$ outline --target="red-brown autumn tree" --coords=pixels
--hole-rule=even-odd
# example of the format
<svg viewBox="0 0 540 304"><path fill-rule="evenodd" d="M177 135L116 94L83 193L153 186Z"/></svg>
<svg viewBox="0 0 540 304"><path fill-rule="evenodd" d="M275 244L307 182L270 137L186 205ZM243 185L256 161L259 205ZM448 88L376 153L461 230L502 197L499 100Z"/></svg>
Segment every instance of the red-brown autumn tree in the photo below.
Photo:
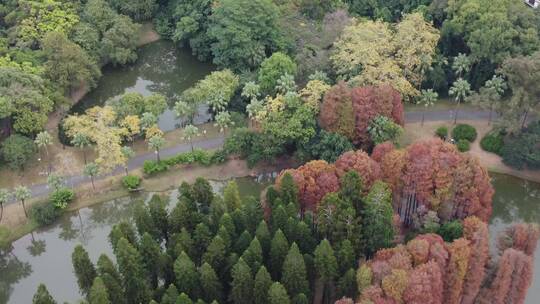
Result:
<svg viewBox="0 0 540 304"><path fill-rule="evenodd" d="M296 169L291 169L283 171L278 177L276 181L277 187L279 190L281 179L286 172L290 173L294 180L298 188L298 195L300 203L301 212L308 211L316 212L317 207L321 200L327 193L339 191L339 176L334 165L322 160L317 160L309 162L302 166Z"/></svg>
<svg viewBox="0 0 540 304"><path fill-rule="evenodd" d="M498 249L502 252L508 248L513 248L517 250L522 251L531 257L537 247L537 243L540 236L540 230L538 225L534 225L522 223L518 223L513 225L509 227L502 233L500 235L498 239Z"/></svg>
<svg viewBox="0 0 540 304"><path fill-rule="evenodd" d="M339 176L343 176L347 172L353 170L357 172L361 178L365 192L367 193L373 184L376 180L381 179L382 175L380 167L378 163L372 160L368 154L361 150L351 151L346 152L339 157L335 162L335 166L338 172Z"/></svg>
<svg viewBox="0 0 540 304"><path fill-rule="evenodd" d="M352 90L352 101L355 117L355 136L352 143L365 149L369 149L373 146L367 129L371 121L378 116L385 116L391 119L396 123L400 125L404 125L404 111L400 93L389 85L382 85L380 86L375 86L357 87Z"/></svg>
<svg viewBox="0 0 540 304"><path fill-rule="evenodd" d="M478 218L473 216L465 219L463 223L463 236L470 241L470 246L471 250L468 267L463 286L463 295L461 303L464 304L473 304L479 291L484 278L489 255L489 237L487 224Z"/></svg>
<svg viewBox="0 0 540 304"><path fill-rule="evenodd" d="M319 121L321 127L328 131L340 133L352 140L355 145L367 150L372 147L372 142L368 133L367 128L372 120L378 116L385 116L392 119L397 124L403 125L404 121L404 111L400 93L388 85L359 87L351 89L344 82L340 82L329 90L325 95L321 107Z"/></svg>
<svg viewBox="0 0 540 304"><path fill-rule="evenodd" d="M444 295L445 303L452 304L458 304L460 303L464 280L468 267L470 256L470 252L469 241L463 238L460 238L447 245L447 249L450 257L448 261L446 273L444 277Z"/></svg>
<svg viewBox="0 0 540 304"><path fill-rule="evenodd" d="M391 150L389 146L374 149L382 171L383 180L391 185L395 202L410 194L414 194L418 202L431 210L437 211L439 217L444 220L461 219L473 215L478 217L484 221L488 220L491 214L491 201L494 192L486 170L480 166L479 162L471 156L459 152L454 145L446 143L439 139L431 139L413 143L404 150Z"/></svg>
<svg viewBox="0 0 540 304"><path fill-rule="evenodd" d="M354 139L355 125L354 110L353 112L351 90L345 82L340 81L325 93L321 106L319 118L319 123L322 128L328 131L338 133L348 138L352 141Z"/></svg>

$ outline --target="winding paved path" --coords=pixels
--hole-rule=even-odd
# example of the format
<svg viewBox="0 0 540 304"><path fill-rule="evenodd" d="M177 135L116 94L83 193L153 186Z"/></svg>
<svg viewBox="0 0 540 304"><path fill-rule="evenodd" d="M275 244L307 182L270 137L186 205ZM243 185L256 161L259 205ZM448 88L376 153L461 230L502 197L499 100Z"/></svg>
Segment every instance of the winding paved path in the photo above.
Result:
<svg viewBox="0 0 540 304"><path fill-rule="evenodd" d="M447 121L451 122L453 118L453 110L439 110L435 111L425 111L425 121ZM458 115L458 120L487 120L489 117L489 111L469 110L461 110ZM199 141L194 143L194 147L202 149L215 149L221 147L224 141L224 137L220 137ZM191 150L191 146L187 144L182 144L167 148L159 151L162 158L170 157L179 153L186 152ZM128 164L128 169L131 170L142 167L145 160L154 159L156 154L150 152L133 157ZM91 180L87 177L82 175L68 176L65 180L67 185L75 187L84 183L87 183ZM46 184L36 184L29 187L32 193L32 197L44 196L51 191ZM409 123L420 122L422 119L422 111L405 112L405 121ZM118 168L110 174L96 178L96 180L102 179L114 175L123 174L124 168ZM497 118L495 112L493 118Z"/></svg>

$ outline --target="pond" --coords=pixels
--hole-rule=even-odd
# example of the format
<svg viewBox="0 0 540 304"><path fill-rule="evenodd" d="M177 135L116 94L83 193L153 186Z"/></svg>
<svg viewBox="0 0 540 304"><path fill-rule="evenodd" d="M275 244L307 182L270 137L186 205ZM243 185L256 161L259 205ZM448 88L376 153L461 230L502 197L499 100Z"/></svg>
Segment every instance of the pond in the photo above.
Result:
<svg viewBox="0 0 540 304"><path fill-rule="evenodd" d="M194 85L198 81L210 73L214 68L213 64L200 62L191 54L189 49L177 49L171 41L161 40L146 45L138 49L138 58L136 62L130 65L119 67L106 66L102 71L103 75L98 83L97 87L85 95L83 99L70 110L78 114L93 106L104 105L107 100L117 98L125 93L136 92L146 96L156 93L162 94L167 97L169 107L159 118L159 127L166 132L178 127L182 121L177 117L172 109L175 102L183 91ZM202 124L210 119L207 106L201 106L194 120L194 124Z"/></svg>
<svg viewBox="0 0 540 304"><path fill-rule="evenodd" d="M83 244L88 251L91 259L95 262L101 253L106 253L112 256L112 251L108 243L107 235L113 225L123 220L131 220L135 206L150 198L152 194L144 194L137 198L124 198L85 208L64 216L58 223L30 234L14 242L10 251L0 254L0 303L30 303L33 294L41 282L45 283L51 293L59 303L66 301L74 302L80 298L71 262L71 254L76 244ZM530 182L504 175L491 174L493 184L496 190L493 202L493 214L490 226L490 233L493 245L497 233L512 223L523 221L540 223L540 184ZM273 176L262 178L236 178L241 196L258 196L261 190L268 185ZM534 279L527 298L526 304L538 303L540 297L540 248L536 249ZM225 182L211 181L212 186L218 193L222 191ZM176 192L172 191L169 195L176 198Z"/></svg>

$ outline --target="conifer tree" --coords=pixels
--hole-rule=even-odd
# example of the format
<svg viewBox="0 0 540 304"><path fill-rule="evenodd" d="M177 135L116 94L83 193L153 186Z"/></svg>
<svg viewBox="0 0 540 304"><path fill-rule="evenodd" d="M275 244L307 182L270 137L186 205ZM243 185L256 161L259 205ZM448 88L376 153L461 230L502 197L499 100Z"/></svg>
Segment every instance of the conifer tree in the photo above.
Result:
<svg viewBox="0 0 540 304"><path fill-rule="evenodd" d="M330 243L327 239L323 239L320 243L315 250L314 262L316 271L319 278L324 283L323 296L327 304L330 300L329 297L331 292L330 289L334 282L334 281L338 274L338 268L337 261Z"/></svg>
<svg viewBox="0 0 540 304"><path fill-rule="evenodd" d="M242 254L249 246L252 240L252 236L250 234L246 229L238 238L235 243L234 246L234 251L237 253Z"/></svg>
<svg viewBox="0 0 540 304"><path fill-rule="evenodd" d="M218 234L212 240L207 248L207 249L203 256L202 261L211 265L213 269L220 273L224 265L225 259L227 252L225 245L222 239Z"/></svg>
<svg viewBox="0 0 540 304"><path fill-rule="evenodd" d="M357 295L358 291L357 290L356 273L354 269L350 268L349 270L345 271L343 275L339 278L338 283L337 294L337 298L348 297L353 298Z"/></svg>
<svg viewBox="0 0 540 304"><path fill-rule="evenodd" d="M263 255L267 257L270 247L271 239L269 230L265 220L261 220L255 232L255 236L259 241L262 249Z"/></svg>
<svg viewBox="0 0 540 304"><path fill-rule="evenodd" d="M187 255L191 257L196 255L195 245L190 233L187 229L183 228L182 228L180 233L177 238L177 242L175 245L175 250L177 257L182 251L186 252Z"/></svg>
<svg viewBox="0 0 540 304"><path fill-rule="evenodd" d="M136 246L137 242L137 237L132 225L124 221L123 221L118 224L113 226L112 230L109 234L109 241L115 253L117 248L117 243L121 238L125 238L132 246Z"/></svg>
<svg viewBox="0 0 540 304"><path fill-rule="evenodd" d="M225 213L221 218L219 224L226 229L229 234L231 238L231 239L235 239L235 238L237 234L236 228L233 220L230 214L229 213Z"/></svg>
<svg viewBox="0 0 540 304"><path fill-rule="evenodd" d="M198 223L193 234L193 238L195 247L195 253L194 251L195 257L199 258L203 255L212 239L212 234L210 230L207 225L203 223Z"/></svg>
<svg viewBox="0 0 540 304"><path fill-rule="evenodd" d="M268 303L271 304L290 304L291 302L286 290L283 286L283 285L278 282L274 282L271 286L268 293Z"/></svg>
<svg viewBox="0 0 540 304"><path fill-rule="evenodd" d="M154 290L156 288L158 283L159 267L159 263L161 251L159 244L155 241L149 233L144 233L141 239L139 247L139 251L142 257L143 265L151 286Z"/></svg>
<svg viewBox="0 0 540 304"><path fill-rule="evenodd" d="M89 304L108 304L112 303L110 300L107 290L102 279L99 276L94 279L94 281L90 291L89 298Z"/></svg>
<svg viewBox="0 0 540 304"><path fill-rule="evenodd" d="M96 271L94 266L90 260L87 252L81 245L77 245L74 249L72 256L72 261L75 273L79 287L81 291L84 295L88 295L92 286L94 280L96 276Z"/></svg>
<svg viewBox="0 0 540 304"><path fill-rule="evenodd" d="M280 195L282 202L286 205L292 203L298 207L299 207L298 198L298 188L293 178L290 173L285 173L282 178L280 182Z"/></svg>
<svg viewBox="0 0 540 304"><path fill-rule="evenodd" d="M117 259L119 271L122 276L126 299L128 303L147 303L150 299L150 290L145 280L143 264L142 258L138 251L124 238L121 238L117 243L116 257Z"/></svg>
<svg viewBox="0 0 540 304"><path fill-rule="evenodd" d="M269 273L264 265L259 268L259 269L255 277L254 286L254 303L261 304L268 304L268 290L272 284L272 280Z"/></svg>
<svg viewBox="0 0 540 304"><path fill-rule="evenodd" d="M208 263L204 263L199 270L200 274L201 290L201 296L206 302L210 302L214 300L221 302L223 298L223 287L214 270Z"/></svg>
<svg viewBox="0 0 540 304"><path fill-rule="evenodd" d="M176 304L176 301L179 295L176 287L174 284L170 284L169 286L163 295L161 299L161 300L160 304Z"/></svg>
<svg viewBox="0 0 540 304"><path fill-rule="evenodd" d="M257 271L263 263L262 250L262 249L258 240L255 236L249 246L244 252L241 257L250 267L253 271ZM255 275L255 272L252 274Z"/></svg>
<svg viewBox="0 0 540 304"><path fill-rule="evenodd" d="M124 291L121 284L122 280L120 274L116 268L114 264L107 255L103 254L99 257L97 264L97 272L103 281L106 288L111 302L117 304L124 304L125 300Z"/></svg>
<svg viewBox="0 0 540 304"><path fill-rule="evenodd" d="M157 195L154 195L148 204L149 206L149 211L152 221L154 225L154 229L156 229L157 233L156 239L168 241L168 236L169 226L168 221L167 202Z"/></svg>
<svg viewBox="0 0 540 304"><path fill-rule="evenodd" d="M298 239L297 229L299 220L297 218L289 217L286 224L285 229L285 234L289 242L296 242Z"/></svg>
<svg viewBox="0 0 540 304"><path fill-rule="evenodd" d="M179 201L175 206L170 213L168 218L169 228L172 233L179 232L183 229L187 229L191 232L195 225L194 226L192 215L186 203Z"/></svg>
<svg viewBox="0 0 540 304"><path fill-rule="evenodd" d="M293 243L284 261L281 281L286 289L289 295L293 296L293 297L300 293L307 294L309 290L309 283L307 277L307 273L306 268L303 257L299 250L298 246L294 243Z"/></svg>
<svg viewBox="0 0 540 304"><path fill-rule="evenodd" d="M278 229L275 234L271 242L270 256L271 274L275 281L280 279L281 272L283 268L283 262L288 252L289 248L288 242L285 236L282 231Z"/></svg>
<svg viewBox="0 0 540 304"><path fill-rule="evenodd" d="M375 182L366 198L365 216L363 218L363 228L362 235L366 253L369 257L381 248L387 248L391 246L394 238L393 217L393 211L391 193L389 187L384 183L380 181Z"/></svg>
<svg viewBox="0 0 540 304"><path fill-rule="evenodd" d="M346 240L342 241L338 251L336 255L337 255L338 264L340 273L343 274L351 268L356 268L355 261L356 259L353 247L352 248L352 244L349 240Z"/></svg>
<svg viewBox="0 0 540 304"><path fill-rule="evenodd" d="M278 229L282 229L282 232L286 230L287 221L289 216L288 216L287 212L284 207L281 204L272 210L271 224L272 222L272 230L275 231Z"/></svg>
<svg viewBox="0 0 540 304"><path fill-rule="evenodd" d="M244 212L240 209L235 209L231 214L232 219L235 226L235 231L243 231L247 229L246 225L244 224L246 223L245 218Z"/></svg>
<svg viewBox="0 0 540 304"><path fill-rule="evenodd" d="M193 304L193 302L187 294L183 293L181 293L177 299L176 304Z"/></svg>
<svg viewBox="0 0 540 304"><path fill-rule="evenodd" d="M220 226L217 233L217 236L220 236L226 249L229 250L231 249L232 244L231 237L225 226Z"/></svg>
<svg viewBox="0 0 540 304"><path fill-rule="evenodd" d="M193 200L197 203L199 207L199 211L203 213L208 213L211 204L214 198L214 194L211 186L209 182L205 179L201 177L198 177L192 187Z"/></svg>
<svg viewBox="0 0 540 304"><path fill-rule="evenodd" d="M180 293L185 293L190 296L194 298L198 295L199 277L196 266L186 253L182 252L177 259L174 264L174 270L176 277L176 285Z"/></svg>
<svg viewBox="0 0 540 304"><path fill-rule="evenodd" d="M311 230L308 226L304 221L297 222L297 226L296 230L298 245L301 252L313 252L317 244L315 239Z"/></svg>
<svg viewBox="0 0 540 304"><path fill-rule="evenodd" d="M232 270L232 276L231 291L230 298L233 303L238 304L249 304L253 303L253 288L254 284L253 279L252 272L250 268L244 260L240 258Z"/></svg>
<svg viewBox="0 0 540 304"><path fill-rule="evenodd" d="M292 298L291 303L294 304L309 304L309 301L306 295L302 293L299 294Z"/></svg>
<svg viewBox="0 0 540 304"><path fill-rule="evenodd" d="M49 293L45 285L44 284L40 284L35 294L34 293L32 304L57 304L57 303Z"/></svg>
<svg viewBox="0 0 540 304"><path fill-rule="evenodd" d="M231 212L241 207L241 200L239 192L237 183L234 181L230 181L226 186L224 189L223 195L223 199L228 211Z"/></svg>
<svg viewBox="0 0 540 304"><path fill-rule="evenodd" d="M134 212L135 226L139 235L141 236L146 233L148 233L154 238L158 239L160 235L159 231L155 226L154 222L150 214L149 209L147 205L143 203L137 205Z"/></svg>
<svg viewBox="0 0 540 304"><path fill-rule="evenodd" d="M356 211L359 216L363 210L362 192L363 190L362 184L362 180L358 172L354 170L350 170L343 175L340 180L340 185L341 185L339 194L342 199L350 201L353 205Z"/></svg>
<svg viewBox="0 0 540 304"><path fill-rule="evenodd" d="M248 197L242 206L241 210L243 214L243 222L245 229L249 231L250 233L254 234L260 221L263 220L263 211L260 204L258 200L253 197Z"/></svg>

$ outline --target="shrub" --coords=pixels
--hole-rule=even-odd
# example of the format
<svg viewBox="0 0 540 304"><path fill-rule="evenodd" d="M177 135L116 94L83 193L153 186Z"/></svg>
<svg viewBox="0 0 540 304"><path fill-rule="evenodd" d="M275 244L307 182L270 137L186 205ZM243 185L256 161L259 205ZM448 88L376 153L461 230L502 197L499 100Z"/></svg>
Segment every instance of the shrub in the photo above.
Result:
<svg viewBox="0 0 540 304"><path fill-rule="evenodd" d="M34 220L41 226L52 224L54 221L60 217L62 213L62 209L57 208L51 203L49 202L47 203L33 206L31 210L31 216L33 220Z"/></svg>
<svg viewBox="0 0 540 304"><path fill-rule="evenodd" d="M145 174L150 175L165 171L169 169L169 165L164 161L158 162L154 160L146 160L143 165L143 171Z"/></svg>
<svg viewBox="0 0 540 304"><path fill-rule="evenodd" d="M503 158L503 162L508 165L515 168L520 169L527 167L531 169L536 169L540 168L540 119L539 121L529 124L529 126L519 134L509 137L501 150L501 154Z"/></svg>
<svg viewBox="0 0 540 304"><path fill-rule="evenodd" d="M470 150L470 142L468 140L464 139L460 139L456 144L457 148L460 152L465 152Z"/></svg>
<svg viewBox="0 0 540 304"><path fill-rule="evenodd" d="M198 164L206 166L219 163L225 161L227 155L226 151L220 150L215 152L211 152L199 149L196 149L192 152L181 153L167 159L163 160L159 162L154 160L146 160L143 165L143 170L144 174L149 175L155 174L161 172L167 171L171 167L180 164ZM216 153L220 153L221 154L216 156Z"/></svg>
<svg viewBox="0 0 540 304"><path fill-rule="evenodd" d="M52 193L50 197L51 204L55 207L61 209L62 209L66 208L69 203L74 199L74 192L70 189L64 188L60 188Z"/></svg>
<svg viewBox="0 0 540 304"><path fill-rule="evenodd" d="M452 136L455 141L458 142L463 139L473 143L477 136L477 134L476 130L473 126L466 124L458 124L452 131Z"/></svg>
<svg viewBox="0 0 540 304"><path fill-rule="evenodd" d="M446 140L448 136L448 128L445 126L441 126L437 128L435 132L435 135L443 140Z"/></svg>
<svg viewBox="0 0 540 304"><path fill-rule="evenodd" d="M446 242L450 242L463 236L463 227L462 223L458 220L454 220L446 223L441 226L438 231L438 234L441 235Z"/></svg>
<svg viewBox="0 0 540 304"><path fill-rule="evenodd" d="M485 135L482 139L480 143L481 148L486 151L494 153L500 155L502 149L504 145L504 135L500 133L502 132L492 131Z"/></svg>
<svg viewBox="0 0 540 304"><path fill-rule="evenodd" d="M126 175L128 176L123 177L122 182L124 186L125 187L130 190L134 190L138 188L141 182L141 178L139 176L131 175Z"/></svg>
<svg viewBox="0 0 540 304"><path fill-rule="evenodd" d="M33 141L29 138L18 134L14 134L9 137L2 143L0 151L3 159L7 164L10 168L15 170L24 168L25 164L33 157L37 150L35 145Z"/></svg>

